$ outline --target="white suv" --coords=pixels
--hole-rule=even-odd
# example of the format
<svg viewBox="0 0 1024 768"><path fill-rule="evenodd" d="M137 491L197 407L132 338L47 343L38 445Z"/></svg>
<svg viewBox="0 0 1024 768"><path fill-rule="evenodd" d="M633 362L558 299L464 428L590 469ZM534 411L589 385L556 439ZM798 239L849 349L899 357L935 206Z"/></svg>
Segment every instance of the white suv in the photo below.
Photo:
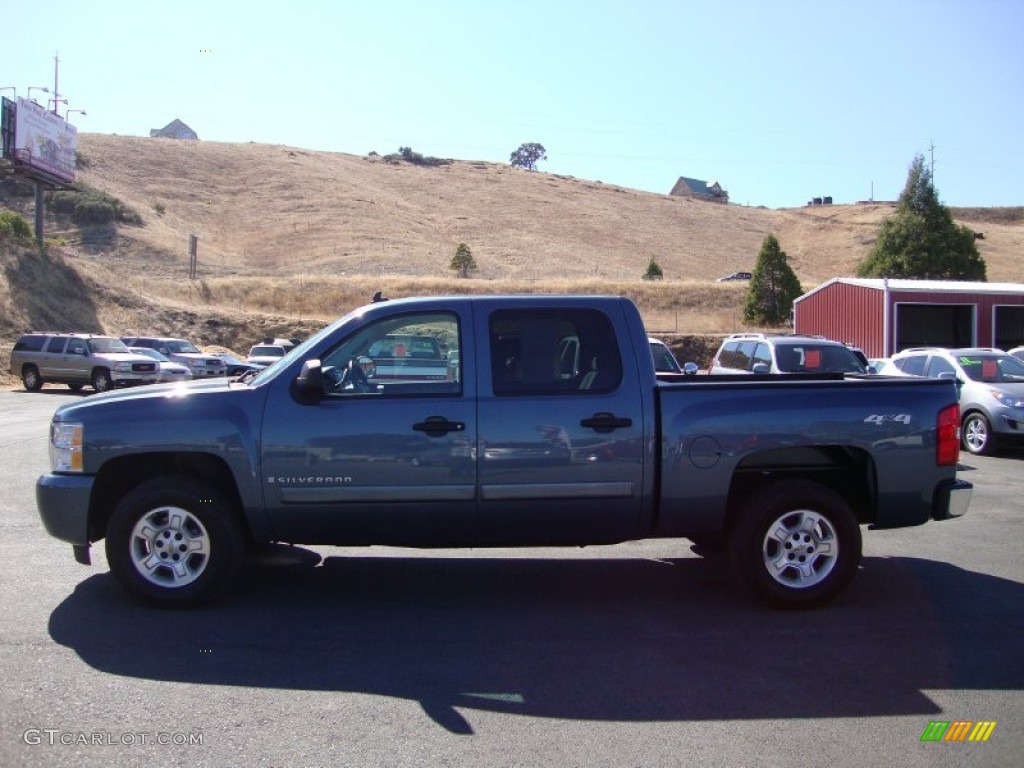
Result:
<svg viewBox="0 0 1024 768"><path fill-rule="evenodd" d="M710 374L770 374L789 373L867 373L867 367L849 347L841 342L811 336L755 333L731 334L722 344L712 361L710 368Z"/></svg>
<svg viewBox="0 0 1024 768"><path fill-rule="evenodd" d="M995 450L997 443L1012 440L1024 441L1024 362L999 349L987 348L910 348L893 355L892 362L903 374L952 379L957 382L962 422L961 436L964 449L973 454L990 454Z"/></svg>

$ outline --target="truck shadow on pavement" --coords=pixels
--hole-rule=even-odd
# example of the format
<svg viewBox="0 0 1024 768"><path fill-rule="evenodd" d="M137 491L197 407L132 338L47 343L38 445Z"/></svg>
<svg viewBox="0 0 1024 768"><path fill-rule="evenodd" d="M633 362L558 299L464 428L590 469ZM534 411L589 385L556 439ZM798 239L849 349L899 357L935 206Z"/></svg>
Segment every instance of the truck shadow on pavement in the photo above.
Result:
<svg viewBox="0 0 1024 768"><path fill-rule="evenodd" d="M50 615L49 634L97 671L143 679L209 685L365 693L418 701L428 716L452 733L472 734L472 710L553 718L605 721L688 721L777 718L869 717L940 712L924 691L931 689L1024 690L1024 585L920 558L867 558L849 591L830 606L814 611L774 611L749 599L734 586L726 562L688 557L675 560L442 556L320 556L303 548L283 548L247 568L240 587L212 607L186 612L149 609L125 599L108 573L89 577Z"/></svg>

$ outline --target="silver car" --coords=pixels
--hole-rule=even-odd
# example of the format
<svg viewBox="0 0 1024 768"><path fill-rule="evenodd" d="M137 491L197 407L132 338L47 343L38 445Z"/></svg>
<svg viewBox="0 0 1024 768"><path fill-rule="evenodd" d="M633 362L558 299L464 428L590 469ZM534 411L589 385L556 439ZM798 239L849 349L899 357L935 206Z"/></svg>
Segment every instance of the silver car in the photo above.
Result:
<svg viewBox="0 0 1024 768"><path fill-rule="evenodd" d="M892 362L903 374L954 379L958 385L962 424L962 442L964 449L973 454L992 454L1000 443L1015 441L1024 442L1024 362L999 349L987 348L911 348L893 355Z"/></svg>
<svg viewBox="0 0 1024 768"><path fill-rule="evenodd" d="M159 374L158 383L189 381L193 378L191 371L186 365L172 361L161 353L154 349L143 347L129 347L132 352L149 357L158 362L159 366Z"/></svg>

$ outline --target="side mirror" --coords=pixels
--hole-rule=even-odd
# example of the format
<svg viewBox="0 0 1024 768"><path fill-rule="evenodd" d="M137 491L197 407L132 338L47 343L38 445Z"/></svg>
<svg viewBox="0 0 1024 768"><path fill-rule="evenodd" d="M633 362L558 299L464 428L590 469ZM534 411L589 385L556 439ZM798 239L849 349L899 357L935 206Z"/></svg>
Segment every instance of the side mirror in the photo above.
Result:
<svg viewBox="0 0 1024 768"><path fill-rule="evenodd" d="M755 363L752 369L752 374L770 374L770 368L767 364L763 363Z"/></svg>
<svg viewBox="0 0 1024 768"><path fill-rule="evenodd" d="M292 393L297 401L304 404L313 405L319 403L323 395L323 375L320 359L311 359L304 362L300 373L292 385Z"/></svg>
<svg viewBox="0 0 1024 768"><path fill-rule="evenodd" d="M872 365L868 365L865 371L869 374L874 375L878 373L876 366Z"/></svg>
<svg viewBox="0 0 1024 768"><path fill-rule="evenodd" d="M697 374L699 370L699 365L691 361L687 362L683 365L683 373L688 376L693 376Z"/></svg>

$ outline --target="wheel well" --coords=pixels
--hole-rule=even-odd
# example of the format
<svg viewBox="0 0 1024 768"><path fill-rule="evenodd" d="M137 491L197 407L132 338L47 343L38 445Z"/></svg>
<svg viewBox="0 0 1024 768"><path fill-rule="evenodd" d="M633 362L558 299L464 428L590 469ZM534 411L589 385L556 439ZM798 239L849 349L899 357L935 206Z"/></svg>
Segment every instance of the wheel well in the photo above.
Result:
<svg viewBox="0 0 1024 768"><path fill-rule="evenodd" d="M746 457L739 464L730 485L726 516L726 531L730 530L748 501L771 485L782 480L806 480L828 487L846 500L861 524L874 523L877 512L876 474L872 459L866 451L842 446L809 446L769 450Z"/></svg>
<svg viewBox="0 0 1024 768"><path fill-rule="evenodd" d="M220 457L203 453L168 452L132 455L116 458L104 464L96 479L90 505L88 533L91 542L104 538L109 519L119 500L133 488L144 482L157 477L181 475L199 479L216 487L224 493L232 504L239 521L247 532L238 488L229 467Z"/></svg>

